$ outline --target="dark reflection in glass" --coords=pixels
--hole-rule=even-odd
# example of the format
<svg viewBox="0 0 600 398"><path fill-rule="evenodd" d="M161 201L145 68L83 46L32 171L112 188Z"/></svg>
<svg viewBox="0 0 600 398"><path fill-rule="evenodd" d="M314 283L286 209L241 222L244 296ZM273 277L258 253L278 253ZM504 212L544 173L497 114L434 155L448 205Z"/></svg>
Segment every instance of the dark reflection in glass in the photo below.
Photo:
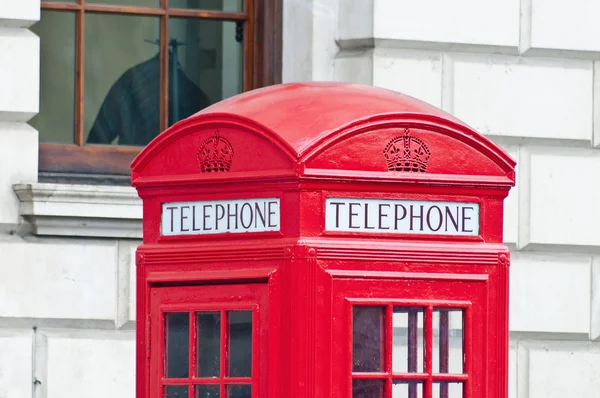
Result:
<svg viewBox="0 0 600 398"><path fill-rule="evenodd" d="M220 354L221 336L220 332L221 328L221 317L220 312L196 312L197 343L197 368L196 375L199 377L219 377L220 373Z"/></svg>
<svg viewBox="0 0 600 398"><path fill-rule="evenodd" d="M186 8L199 9L220 11L233 12L243 12L243 0L169 0L169 8Z"/></svg>
<svg viewBox="0 0 600 398"><path fill-rule="evenodd" d="M46 142L68 144L74 144L75 93L75 13L41 10L41 21L32 26L31 30L40 37L40 62L42 66L40 70L40 97L39 112L29 123L39 131L39 142Z"/></svg>
<svg viewBox="0 0 600 398"><path fill-rule="evenodd" d="M242 92L243 88L243 52L242 37L236 29L236 22L200 19L180 18L169 18L170 63L169 86L169 126L201 110L209 105Z"/></svg>
<svg viewBox="0 0 600 398"><path fill-rule="evenodd" d="M384 390L384 380L368 379L354 379L352 382L352 398L383 398Z"/></svg>
<svg viewBox="0 0 600 398"><path fill-rule="evenodd" d="M233 377L250 377L252 368L252 311L232 311L228 313L229 331L229 372L228 376Z"/></svg>
<svg viewBox="0 0 600 398"><path fill-rule="evenodd" d="M230 398L251 398L251 386L249 385L229 385L227 388L227 397Z"/></svg>
<svg viewBox="0 0 600 398"><path fill-rule="evenodd" d="M383 358L383 321L384 307L364 306L353 306L353 372L380 372L383 366L382 362Z"/></svg>
<svg viewBox="0 0 600 398"><path fill-rule="evenodd" d="M84 72L85 82L84 105L84 128L86 144L94 144L145 145L159 133L160 64L159 59L159 46L146 42L159 40L159 19L154 17L89 13L85 13L85 61Z"/></svg>
<svg viewBox="0 0 600 398"><path fill-rule="evenodd" d="M423 398L423 384L420 382L406 382L394 381L392 387L392 398Z"/></svg>
<svg viewBox="0 0 600 398"><path fill-rule="evenodd" d="M219 398L220 396L220 387L217 385L196 385L195 388L195 397L198 398Z"/></svg>
<svg viewBox="0 0 600 398"><path fill-rule="evenodd" d="M181 378L188 377L189 371L188 367L189 361L189 313L167 313L165 316L165 371L166 378Z"/></svg>
<svg viewBox="0 0 600 398"><path fill-rule="evenodd" d="M165 389L165 398L188 398L188 387L186 386L166 386Z"/></svg>

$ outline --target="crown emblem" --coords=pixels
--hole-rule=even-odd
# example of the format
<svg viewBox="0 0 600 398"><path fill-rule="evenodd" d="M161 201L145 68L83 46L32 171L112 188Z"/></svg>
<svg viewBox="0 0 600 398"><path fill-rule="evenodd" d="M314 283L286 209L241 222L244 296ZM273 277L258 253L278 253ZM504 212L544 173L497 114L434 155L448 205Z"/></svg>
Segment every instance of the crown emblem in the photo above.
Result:
<svg viewBox="0 0 600 398"><path fill-rule="evenodd" d="M197 156L201 172L221 172L230 170L234 152L232 147L228 140L219 136L218 129L213 137L206 139L198 151Z"/></svg>
<svg viewBox="0 0 600 398"><path fill-rule="evenodd" d="M384 151L384 156L386 160L389 171L418 172L426 172L428 162L430 158L430 152L426 144L421 140L415 137L409 136L409 128L405 128L403 136L395 138L388 143Z"/></svg>

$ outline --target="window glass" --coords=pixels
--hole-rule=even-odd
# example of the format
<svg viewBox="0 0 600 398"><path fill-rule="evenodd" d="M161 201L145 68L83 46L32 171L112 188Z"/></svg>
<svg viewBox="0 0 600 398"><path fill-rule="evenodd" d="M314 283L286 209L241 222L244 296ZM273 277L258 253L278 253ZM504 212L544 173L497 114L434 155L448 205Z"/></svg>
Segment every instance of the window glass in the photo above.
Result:
<svg viewBox="0 0 600 398"><path fill-rule="evenodd" d="M398 373L411 372L424 372L424 309L413 307L393 307L393 343L392 366L392 371Z"/></svg>
<svg viewBox="0 0 600 398"><path fill-rule="evenodd" d="M184 378L188 377L189 371L189 313L167 313L165 316L165 376L168 378Z"/></svg>
<svg viewBox="0 0 600 398"><path fill-rule="evenodd" d="M384 398L384 380L366 379L354 379L352 382L352 398Z"/></svg>
<svg viewBox="0 0 600 398"><path fill-rule="evenodd" d="M376 306L353 306L353 372L378 372L383 370L383 345L384 339L383 335L384 331L383 325L384 307Z"/></svg>
<svg viewBox="0 0 600 398"><path fill-rule="evenodd" d="M198 312L196 314L197 358L197 366L196 375L199 377L220 377L220 355L221 333L221 325L220 312Z"/></svg>
<svg viewBox="0 0 600 398"><path fill-rule="evenodd" d="M41 21L37 23L30 29L40 37L40 60L42 67L40 71L40 107L39 112L29 123L39 131L39 142L74 144L75 108L75 13L41 10Z"/></svg>
<svg viewBox="0 0 600 398"><path fill-rule="evenodd" d="M423 382L412 382L398 381L394 381L392 388L392 398L423 398Z"/></svg>
<svg viewBox="0 0 600 398"><path fill-rule="evenodd" d="M157 45L146 42L158 39L159 21L157 17L87 13L85 17L85 53L84 76L85 81L84 102L84 139L87 144L147 145L159 132L160 64L159 49Z"/></svg>
<svg viewBox="0 0 600 398"><path fill-rule="evenodd" d="M182 18L170 18L169 23L169 46L170 56L169 79L169 126L190 116L211 104L243 92L243 37L236 34L236 22Z"/></svg>
<svg viewBox="0 0 600 398"><path fill-rule="evenodd" d="M91 4L95 3L99 4L118 5L134 6L147 7L161 7L161 0L86 0L86 4Z"/></svg>
<svg viewBox="0 0 600 398"><path fill-rule="evenodd" d="M166 386L165 389L165 398L188 398L188 387L186 386Z"/></svg>
<svg viewBox="0 0 600 398"><path fill-rule="evenodd" d="M214 10L230 12L243 12L243 0L169 0L169 6L173 8L188 8L210 10Z"/></svg>
<svg viewBox="0 0 600 398"><path fill-rule="evenodd" d="M439 309L434 309L433 316L433 373L442 373L459 374L463 373L463 310Z"/></svg>
<svg viewBox="0 0 600 398"><path fill-rule="evenodd" d="M227 397L230 398L251 398L251 386L249 385L229 385L227 388Z"/></svg>
<svg viewBox="0 0 600 398"><path fill-rule="evenodd" d="M252 311L232 311L228 313L229 338L228 353L229 362L228 377L250 377L252 368Z"/></svg>
<svg viewBox="0 0 600 398"><path fill-rule="evenodd" d="M195 393L196 398L219 398L220 396L220 386L218 385L199 385L195 386Z"/></svg>

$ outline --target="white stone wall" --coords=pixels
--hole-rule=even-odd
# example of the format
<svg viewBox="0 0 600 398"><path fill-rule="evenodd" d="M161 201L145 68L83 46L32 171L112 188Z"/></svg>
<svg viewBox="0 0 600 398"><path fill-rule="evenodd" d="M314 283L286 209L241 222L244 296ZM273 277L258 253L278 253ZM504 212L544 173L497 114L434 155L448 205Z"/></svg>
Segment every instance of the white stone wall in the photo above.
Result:
<svg viewBox="0 0 600 398"><path fill-rule="evenodd" d="M69 212L82 211L80 202L89 206L92 194L81 200L82 193L71 189L56 202L55 189L36 203L29 202L27 212L12 188L17 184L35 184L38 179L38 132L26 123L39 111L39 39L28 28L40 18L40 0L0 0L0 398L134 397L135 387L134 283L133 250L140 240L87 238L85 230L75 222L69 223ZM78 228L80 238L33 236L22 217L24 212L40 217L47 223L62 221L53 232ZM125 210L130 213L131 200L109 190L97 201L100 206L112 207L111 211ZM120 212L121 219L140 219L137 206L132 217ZM103 230L95 223L97 231L88 230L87 235L103 235ZM105 216L101 209L88 209L87 214ZM117 209L110 199L122 199L123 206ZM115 236L132 234L115 229ZM73 198L68 198L68 192L73 192Z"/></svg>
<svg viewBox="0 0 600 398"><path fill-rule="evenodd" d="M293 21L294 29L284 29L284 80L335 80L370 84L402 92L433 104L457 116L504 147L517 161L517 184L506 201L505 242L512 248L510 324L511 336L510 369L510 398L600 397L600 22L600 3L596 0L418 0L288 0L283 22Z"/></svg>

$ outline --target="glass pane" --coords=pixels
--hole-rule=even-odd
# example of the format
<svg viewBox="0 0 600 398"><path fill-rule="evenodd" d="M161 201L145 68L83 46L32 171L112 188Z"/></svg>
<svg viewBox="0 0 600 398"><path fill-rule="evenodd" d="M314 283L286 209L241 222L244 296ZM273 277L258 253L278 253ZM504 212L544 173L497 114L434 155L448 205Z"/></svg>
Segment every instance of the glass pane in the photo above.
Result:
<svg viewBox="0 0 600 398"><path fill-rule="evenodd" d="M154 17L85 13L85 63L84 74L85 78L84 123L85 142L89 144L112 144L144 146L159 133L159 113L160 66L158 45L146 42L159 39L159 19Z"/></svg>
<svg viewBox="0 0 600 398"><path fill-rule="evenodd" d="M383 330L384 307L374 306L353 306L353 372L377 372L382 370L383 366L383 358L384 328Z"/></svg>
<svg viewBox="0 0 600 398"><path fill-rule="evenodd" d="M169 0L169 8L188 8L210 10L224 11L229 12L243 12L243 0Z"/></svg>
<svg viewBox="0 0 600 398"><path fill-rule="evenodd" d="M403 373L408 372L412 373L424 371L424 309L415 307L393 307L393 338L392 371L398 373Z"/></svg>
<svg viewBox="0 0 600 398"><path fill-rule="evenodd" d="M169 82L169 125L188 117L201 110L209 105L242 92L243 88L243 46L236 36L236 26L235 22L199 19L171 18L169 22L169 44L170 53Z"/></svg>
<svg viewBox="0 0 600 398"><path fill-rule="evenodd" d="M251 386L249 385L229 385L227 388L227 397L230 398L251 398Z"/></svg>
<svg viewBox="0 0 600 398"><path fill-rule="evenodd" d="M188 387L186 386L166 386L165 389L165 398L188 398Z"/></svg>
<svg viewBox="0 0 600 398"><path fill-rule="evenodd" d="M30 29L40 37L40 103L39 113L29 123L39 131L39 142L46 142L68 144L74 144L75 96L75 13L41 10L41 21L37 23Z"/></svg>
<svg viewBox="0 0 600 398"><path fill-rule="evenodd" d="M354 379L352 382L352 398L384 398L384 380L368 379Z"/></svg>
<svg viewBox="0 0 600 398"><path fill-rule="evenodd" d="M220 386L218 385L196 385L195 388L196 398L219 398L220 396Z"/></svg>
<svg viewBox="0 0 600 398"><path fill-rule="evenodd" d="M233 377L250 377L252 368L252 311L232 311L228 313L229 333L229 363L228 376Z"/></svg>
<svg viewBox="0 0 600 398"><path fill-rule="evenodd" d="M188 377L189 343L189 313L166 313L165 318L165 376L169 378L183 378Z"/></svg>
<svg viewBox="0 0 600 398"><path fill-rule="evenodd" d="M392 387L392 398L419 398L423 397L423 384L420 382L406 382L394 381Z"/></svg>
<svg viewBox="0 0 600 398"><path fill-rule="evenodd" d="M220 373L220 369L221 319L219 312L198 312L196 315L197 341L197 366L196 375L199 377L219 377Z"/></svg>
<svg viewBox="0 0 600 398"><path fill-rule="evenodd" d="M433 373L440 373L461 374L463 371L463 310L434 309L433 324Z"/></svg>
<svg viewBox="0 0 600 398"><path fill-rule="evenodd" d="M85 4L95 4L93 3L99 4L122 5L132 6L149 7L160 7L161 0L85 0Z"/></svg>
<svg viewBox="0 0 600 398"><path fill-rule="evenodd" d="M433 398L461 398L464 396L463 389L463 384L460 382L441 382L437 383L433 383L432 390L433 394Z"/></svg>

